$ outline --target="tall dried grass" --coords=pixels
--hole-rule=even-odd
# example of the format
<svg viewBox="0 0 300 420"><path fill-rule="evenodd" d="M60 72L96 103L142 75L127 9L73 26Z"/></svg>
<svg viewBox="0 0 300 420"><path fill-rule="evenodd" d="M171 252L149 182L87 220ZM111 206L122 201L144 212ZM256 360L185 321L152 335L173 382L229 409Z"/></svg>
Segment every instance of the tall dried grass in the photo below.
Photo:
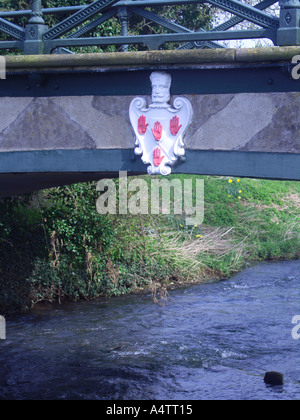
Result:
<svg viewBox="0 0 300 420"><path fill-rule="evenodd" d="M233 254L234 259L238 259L243 251L242 241L237 244L232 238L231 233L234 228L232 227L228 229L216 228L217 229L203 228L203 234L201 238L195 238L195 235L190 234L187 238L183 232L175 232L166 231L160 234L160 238L158 244L156 241L155 251L151 252L152 257L158 256L172 262L189 280L200 275L205 269L205 256L209 255L216 259L220 259L226 255Z"/></svg>

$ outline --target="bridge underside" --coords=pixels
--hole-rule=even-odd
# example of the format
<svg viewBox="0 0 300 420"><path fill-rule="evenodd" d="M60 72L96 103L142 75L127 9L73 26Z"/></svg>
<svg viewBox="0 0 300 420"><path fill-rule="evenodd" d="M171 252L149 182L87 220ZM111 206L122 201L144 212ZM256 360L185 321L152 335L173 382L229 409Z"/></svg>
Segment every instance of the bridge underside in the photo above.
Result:
<svg viewBox="0 0 300 420"><path fill-rule="evenodd" d="M128 175L146 175L146 167L138 157L134 156L133 149L125 150L70 150L27 152L12 152L0 154L0 164L2 172L0 176L0 197L22 194L52 187L66 185L79 182L97 181L103 178L117 178L120 171L127 171ZM172 168L172 173L177 173L243 177L285 180L300 180L299 170L300 166L300 158L298 154L253 152L225 151L204 151L186 150L185 160L181 160ZM14 172L10 172L12 167L16 167Z"/></svg>
<svg viewBox="0 0 300 420"><path fill-rule="evenodd" d="M293 56L300 54L300 47L275 47L266 49L166 51L159 51L140 53L128 53L45 56L7 56L7 80L0 80L0 196L8 196L55 186L110 177L117 177L119 171L126 171L130 174L147 174L146 167L133 153L135 138L129 123L128 110L130 102L134 96L150 97L151 89L149 78L152 71L163 70L172 74L171 101L177 96L187 96L193 104L194 117L190 128L186 135L186 156L172 168L172 173L183 173L295 180L300 180L300 82L291 76Z"/></svg>

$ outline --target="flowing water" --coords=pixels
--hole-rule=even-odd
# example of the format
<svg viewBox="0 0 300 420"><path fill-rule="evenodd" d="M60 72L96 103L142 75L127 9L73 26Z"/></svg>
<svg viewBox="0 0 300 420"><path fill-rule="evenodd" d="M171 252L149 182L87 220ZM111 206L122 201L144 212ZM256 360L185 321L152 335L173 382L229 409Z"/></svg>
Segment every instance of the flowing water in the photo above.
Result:
<svg viewBox="0 0 300 420"><path fill-rule="evenodd" d="M229 280L194 286L171 292L167 304L160 306L154 304L149 296L127 296L98 301L37 308L29 313L6 320L6 340L0 340L0 399L81 399L138 400L269 399L300 399L300 341L292 338L292 318L300 313L300 261L263 263L245 270ZM263 382L264 373L271 370L279 371L284 374L284 386L269 387Z"/></svg>

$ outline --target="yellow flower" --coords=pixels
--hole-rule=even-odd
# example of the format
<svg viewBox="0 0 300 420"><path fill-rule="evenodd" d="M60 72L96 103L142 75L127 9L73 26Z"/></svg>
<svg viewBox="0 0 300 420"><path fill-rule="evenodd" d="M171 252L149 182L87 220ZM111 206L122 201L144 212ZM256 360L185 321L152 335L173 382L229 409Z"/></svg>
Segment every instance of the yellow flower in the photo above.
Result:
<svg viewBox="0 0 300 420"><path fill-rule="evenodd" d="M240 179L237 179L237 182L240 182Z"/></svg>
<svg viewBox="0 0 300 420"><path fill-rule="evenodd" d="M183 228L183 226L184 225L180 224L180 227Z"/></svg>
<svg viewBox="0 0 300 420"><path fill-rule="evenodd" d="M202 238L203 236L199 234L195 236L197 237L195 238Z"/></svg>
<svg viewBox="0 0 300 420"><path fill-rule="evenodd" d="M239 193L242 193L242 190L239 190Z"/></svg>
<svg viewBox="0 0 300 420"><path fill-rule="evenodd" d="M195 227L195 228L199 226L197 224L193 226Z"/></svg>
<svg viewBox="0 0 300 420"><path fill-rule="evenodd" d="M238 197L239 201L241 198L239 195Z"/></svg>
<svg viewBox="0 0 300 420"><path fill-rule="evenodd" d="M228 195L228 198L232 197L230 196L232 195Z"/></svg>
<svg viewBox="0 0 300 420"><path fill-rule="evenodd" d="M230 179L227 181L230 183L232 183L232 180Z"/></svg>

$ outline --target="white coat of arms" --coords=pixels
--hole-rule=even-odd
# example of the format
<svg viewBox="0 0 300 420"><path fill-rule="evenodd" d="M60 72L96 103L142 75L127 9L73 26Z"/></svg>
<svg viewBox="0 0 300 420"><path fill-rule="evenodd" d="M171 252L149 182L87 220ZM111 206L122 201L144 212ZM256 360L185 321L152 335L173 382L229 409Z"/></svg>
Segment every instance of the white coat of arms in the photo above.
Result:
<svg viewBox="0 0 300 420"><path fill-rule="evenodd" d="M169 175L171 172L171 167L179 158L185 154L183 137L191 121L193 112L191 104L189 100L183 97L178 97L174 100L173 109L169 103L170 98L171 75L164 72L152 72L150 77L152 88L152 102L147 109L145 98L138 97L134 98L130 104L129 113L130 120L136 137L135 147L134 151L136 155L141 155L142 161L148 165L147 170L149 174Z"/></svg>

